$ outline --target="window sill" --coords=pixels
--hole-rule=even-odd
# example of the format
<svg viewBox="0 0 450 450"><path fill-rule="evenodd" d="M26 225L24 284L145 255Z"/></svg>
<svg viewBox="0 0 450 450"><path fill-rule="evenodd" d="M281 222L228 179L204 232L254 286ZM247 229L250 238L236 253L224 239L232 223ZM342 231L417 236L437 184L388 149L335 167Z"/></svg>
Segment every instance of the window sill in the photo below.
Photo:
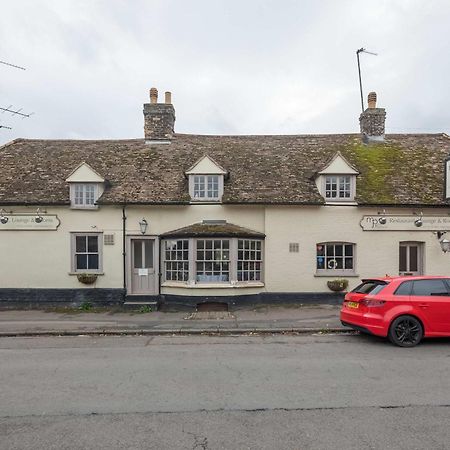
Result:
<svg viewBox="0 0 450 450"><path fill-rule="evenodd" d="M342 272L336 271L338 272L328 273L316 273L315 272L314 277L319 277L336 278L355 277L359 277L359 274L358 274L354 272L347 272L349 273Z"/></svg>
<svg viewBox="0 0 450 450"><path fill-rule="evenodd" d="M78 272L68 272L68 275L71 276L76 276L82 274L96 275L101 276L105 275L104 272L85 271L80 271Z"/></svg>
<svg viewBox="0 0 450 450"><path fill-rule="evenodd" d="M348 200L336 201L338 200L332 201L327 201L326 199L325 204L327 206L357 206L358 204L358 203L352 200Z"/></svg>
<svg viewBox="0 0 450 450"><path fill-rule="evenodd" d="M190 204L219 204L221 203L221 199L204 199L206 200L191 199L190 202Z"/></svg>
<svg viewBox="0 0 450 450"><path fill-rule="evenodd" d="M243 282L233 284L229 283L210 283L194 284L190 284L179 282L165 281L167 282L162 283L161 287L172 287L176 288L197 289L222 289L247 288L264 287L264 282L257 282L241 283Z"/></svg>
<svg viewBox="0 0 450 450"><path fill-rule="evenodd" d="M94 210L98 210L99 208L99 206L97 205L93 206L70 206L70 209L77 210L90 210L90 211Z"/></svg>

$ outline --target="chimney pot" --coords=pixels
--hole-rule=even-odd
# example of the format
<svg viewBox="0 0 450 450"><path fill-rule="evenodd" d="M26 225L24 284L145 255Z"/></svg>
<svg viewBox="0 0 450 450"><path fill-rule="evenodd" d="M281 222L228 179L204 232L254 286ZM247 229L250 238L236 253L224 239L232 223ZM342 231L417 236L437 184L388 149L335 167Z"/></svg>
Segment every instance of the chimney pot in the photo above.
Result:
<svg viewBox="0 0 450 450"><path fill-rule="evenodd" d="M154 87L153 86L150 90L150 103L154 104L157 103L158 97L158 90Z"/></svg>
<svg viewBox="0 0 450 450"><path fill-rule="evenodd" d="M368 95L368 108L373 109L371 108L376 108L377 95L376 92L370 92Z"/></svg>
<svg viewBox="0 0 450 450"><path fill-rule="evenodd" d="M166 92L165 93L165 103L168 104L172 104L171 94L172 93L168 91Z"/></svg>

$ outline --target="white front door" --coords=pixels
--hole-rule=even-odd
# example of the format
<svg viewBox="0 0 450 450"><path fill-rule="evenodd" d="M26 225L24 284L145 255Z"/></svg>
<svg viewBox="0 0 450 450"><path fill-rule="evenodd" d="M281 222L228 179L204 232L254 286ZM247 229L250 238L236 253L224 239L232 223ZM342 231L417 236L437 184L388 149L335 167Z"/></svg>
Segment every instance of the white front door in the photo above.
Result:
<svg viewBox="0 0 450 450"><path fill-rule="evenodd" d="M130 238L131 262L131 290L130 294L152 295L156 295L158 290L156 263L156 242L154 238Z"/></svg>

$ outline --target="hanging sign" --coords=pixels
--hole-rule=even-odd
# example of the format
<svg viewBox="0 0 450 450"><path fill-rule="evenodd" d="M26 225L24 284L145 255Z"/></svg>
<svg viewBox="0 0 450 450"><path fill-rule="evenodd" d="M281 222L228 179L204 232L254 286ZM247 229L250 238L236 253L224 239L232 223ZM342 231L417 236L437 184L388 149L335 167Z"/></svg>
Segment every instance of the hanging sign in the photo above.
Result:
<svg viewBox="0 0 450 450"><path fill-rule="evenodd" d="M402 215L394 216L375 215L371 216L364 216L360 222L360 225L364 231L450 231L450 216L440 216Z"/></svg>
<svg viewBox="0 0 450 450"><path fill-rule="evenodd" d="M60 221L57 215L38 214L0 214L0 231L5 230L30 230L34 231L43 230L56 230L60 224Z"/></svg>

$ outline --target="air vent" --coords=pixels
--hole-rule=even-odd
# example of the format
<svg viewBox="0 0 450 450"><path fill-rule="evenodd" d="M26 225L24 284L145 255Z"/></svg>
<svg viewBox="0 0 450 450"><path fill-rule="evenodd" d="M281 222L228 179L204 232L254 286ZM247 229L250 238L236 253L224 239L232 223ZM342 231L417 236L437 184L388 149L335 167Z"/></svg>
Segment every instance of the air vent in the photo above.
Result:
<svg viewBox="0 0 450 450"><path fill-rule="evenodd" d="M289 243L289 252L292 253L298 253L299 251L299 243Z"/></svg>
<svg viewBox="0 0 450 450"><path fill-rule="evenodd" d="M104 237L104 245L114 245L114 239L115 235L113 234L105 234Z"/></svg>

